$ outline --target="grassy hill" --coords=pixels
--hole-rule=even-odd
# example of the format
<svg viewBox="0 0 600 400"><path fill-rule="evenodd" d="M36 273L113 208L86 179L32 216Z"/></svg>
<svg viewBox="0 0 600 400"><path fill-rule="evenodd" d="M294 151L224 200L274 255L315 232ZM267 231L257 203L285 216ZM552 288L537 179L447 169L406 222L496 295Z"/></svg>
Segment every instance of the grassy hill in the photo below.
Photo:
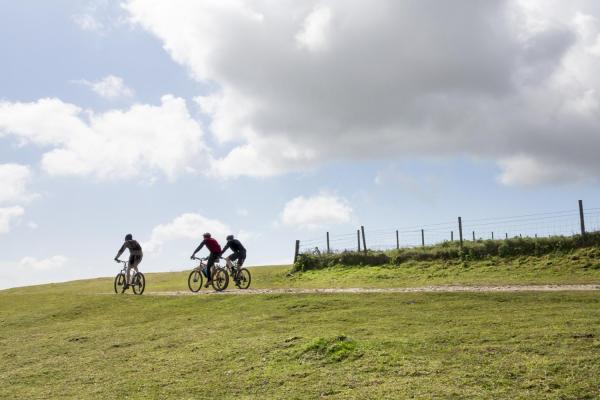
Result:
<svg viewBox="0 0 600 400"><path fill-rule="evenodd" d="M600 397L600 292L520 293L422 293L295 295L280 294L243 296L138 296L110 294L112 278L106 278L0 291L0 398L89 398L176 399L332 398L555 398L592 399ZM594 253L586 248L562 256L522 257L464 263L439 261L407 263L397 266L363 267L337 267L289 275L290 266L253 268L253 287L392 287L430 284L535 283L599 283L600 273ZM186 290L186 273L147 274L148 291Z"/></svg>

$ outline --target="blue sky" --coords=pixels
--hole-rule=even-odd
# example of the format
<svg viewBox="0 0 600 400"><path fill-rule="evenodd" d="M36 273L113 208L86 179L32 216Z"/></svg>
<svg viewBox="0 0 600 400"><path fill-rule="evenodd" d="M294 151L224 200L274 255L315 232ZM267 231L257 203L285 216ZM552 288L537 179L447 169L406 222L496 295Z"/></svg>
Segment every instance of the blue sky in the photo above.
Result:
<svg viewBox="0 0 600 400"><path fill-rule="evenodd" d="M600 143L600 80L596 73L600 58L600 14L594 2L546 2L500 1L476 8L458 0L449 11L426 1L386 2L370 8L353 1L262 2L226 1L176 1L163 4L147 0L113 1L0 1L0 244L0 288L36 283L115 274L119 266L111 262L126 233L132 233L146 248L142 271L164 271L190 268L189 256L206 230L223 240L227 233L237 234L249 249L248 265L291 262L294 239L324 238L324 232L353 233L360 225L392 233L397 228L455 221L457 215L473 219L576 209L578 198L591 207L600 206L598 183L600 162L596 156Z"/></svg>

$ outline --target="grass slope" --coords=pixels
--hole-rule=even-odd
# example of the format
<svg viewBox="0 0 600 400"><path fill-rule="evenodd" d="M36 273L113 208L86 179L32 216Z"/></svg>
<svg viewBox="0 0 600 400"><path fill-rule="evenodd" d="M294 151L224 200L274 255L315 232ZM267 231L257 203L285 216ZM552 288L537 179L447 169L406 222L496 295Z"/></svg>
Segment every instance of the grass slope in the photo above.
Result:
<svg viewBox="0 0 600 400"><path fill-rule="evenodd" d="M189 399L320 398L345 399L356 398L553 398L592 399L600 397L600 295L596 292L566 293L427 293L162 297L100 294L111 291L111 279L99 279L0 291L0 398L107 398ZM287 277L289 267L253 268L253 287L300 287L406 285L441 283L509 282L519 278L545 284L566 278L568 283L599 282L594 262L575 258L547 266L542 258L532 264L482 265L418 265L393 268L335 268ZM148 290L185 290L186 273L148 274Z"/></svg>

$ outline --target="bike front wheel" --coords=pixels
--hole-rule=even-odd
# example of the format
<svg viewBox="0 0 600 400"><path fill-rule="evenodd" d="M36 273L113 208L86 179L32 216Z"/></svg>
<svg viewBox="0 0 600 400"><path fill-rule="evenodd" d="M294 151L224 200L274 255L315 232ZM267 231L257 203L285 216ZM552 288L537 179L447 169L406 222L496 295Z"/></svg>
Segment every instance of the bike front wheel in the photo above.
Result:
<svg viewBox="0 0 600 400"><path fill-rule="evenodd" d="M229 276L227 272L223 269L217 269L213 271L212 282L213 289L220 292L226 289L228 285L229 281Z"/></svg>
<svg viewBox="0 0 600 400"><path fill-rule="evenodd" d="M201 289L203 281L202 273L198 270L194 270L190 272L188 279L188 286L190 290L191 291L195 293L199 291Z"/></svg>
<svg viewBox="0 0 600 400"><path fill-rule="evenodd" d="M114 280L114 289L115 293L119 294L120 293L124 293L125 289L125 284L126 280L125 275L124 273L120 273L118 274L117 274Z"/></svg>
<svg viewBox="0 0 600 400"><path fill-rule="evenodd" d="M251 281L251 275L249 270L245 268L243 268L238 272L237 276L237 280L236 285L241 289L248 289L250 285Z"/></svg>
<svg viewBox="0 0 600 400"><path fill-rule="evenodd" d="M132 281L133 281L132 285L133 291L136 295L142 295L145 289L145 277L143 273L139 272L137 272L133 277Z"/></svg>

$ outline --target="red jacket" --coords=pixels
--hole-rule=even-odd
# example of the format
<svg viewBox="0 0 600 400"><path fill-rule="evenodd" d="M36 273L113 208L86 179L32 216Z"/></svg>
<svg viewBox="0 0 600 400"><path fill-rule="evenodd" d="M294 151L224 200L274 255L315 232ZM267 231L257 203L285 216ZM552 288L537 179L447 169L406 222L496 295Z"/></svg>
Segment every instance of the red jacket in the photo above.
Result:
<svg viewBox="0 0 600 400"><path fill-rule="evenodd" d="M195 251L194 253L198 252L201 248L205 245L211 253L216 253L220 254L221 252L221 247L217 241L213 238L208 238L203 240Z"/></svg>

